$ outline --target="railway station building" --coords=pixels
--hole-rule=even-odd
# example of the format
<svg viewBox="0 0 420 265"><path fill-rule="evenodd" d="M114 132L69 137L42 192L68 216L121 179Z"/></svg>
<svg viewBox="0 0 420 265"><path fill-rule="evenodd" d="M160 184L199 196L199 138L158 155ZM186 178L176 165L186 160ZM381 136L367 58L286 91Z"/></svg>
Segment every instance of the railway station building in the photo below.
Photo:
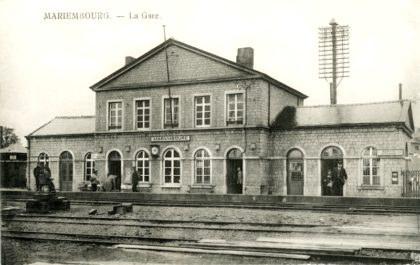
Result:
<svg viewBox="0 0 420 265"><path fill-rule="evenodd" d="M139 192L167 193L264 194L322 196L321 178L340 161L349 175L342 196L403 197L403 177L400 171L409 168L412 137L414 126L410 100L361 104L315 106L305 107L303 102L307 96L295 89L253 68L254 51L250 48L239 48L236 63L171 38L138 58L137 58L126 57L126 65L91 86L96 98L96 116L57 117L27 136L29 152L29 186L34 190L35 184L32 172L37 163L49 164L57 188L62 191L77 191L79 183L89 180L95 168L101 181L110 173L120 177L122 190L131 190L131 174L134 167L140 174Z"/></svg>

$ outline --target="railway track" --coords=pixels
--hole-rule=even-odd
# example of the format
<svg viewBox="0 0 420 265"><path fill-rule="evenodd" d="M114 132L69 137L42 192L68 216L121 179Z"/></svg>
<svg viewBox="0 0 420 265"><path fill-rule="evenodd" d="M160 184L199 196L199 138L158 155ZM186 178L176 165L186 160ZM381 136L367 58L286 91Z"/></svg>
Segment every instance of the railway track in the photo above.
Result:
<svg viewBox="0 0 420 265"><path fill-rule="evenodd" d="M117 216L100 215L88 216L71 216L67 213L31 214L18 212L14 215L2 216L2 238L8 240L28 240L35 242L40 241L47 242L62 242L70 244L93 244L108 247L119 245L125 251L142 251L147 250L189 253L249 256L256 257L288 258L288 255L301 255L310 257L310 261L338 260L357 261L363 263L395 263L404 264L411 263L410 255L413 251L419 254L420 248L409 248L415 241L419 247L418 231L414 234L407 233L382 235L377 231L368 229L362 232L348 231L330 224L291 223L267 222L262 221L256 222L249 221L203 220L185 219L187 220L159 219L121 215ZM342 249L331 251L322 245L297 244L293 242L282 242L266 243L258 242L258 238L264 237L281 238L291 238L296 236L316 240L317 236L323 239L333 239L337 237L344 242L356 237L361 246L356 252L349 252ZM83 201L71 201L75 205L90 205L113 205L117 202ZM225 243L208 244L199 241L206 238L223 239ZM392 247L391 239L398 243L398 247ZM298 204L291 204L285 209L296 210L292 206ZM150 203L133 203L137 205L144 205L151 206ZM230 243L225 240L235 240L242 243ZM329 208L345 208L347 207L334 205ZM238 203L235 208L246 208ZM272 209L264 204L262 209ZM368 241L379 242L372 245ZM201 204L200 207L210 207ZM311 211L316 211L312 206ZM248 245L243 243L249 241ZM397 215L395 218L402 218Z"/></svg>
<svg viewBox="0 0 420 265"><path fill-rule="evenodd" d="M2 231L2 239L7 239L56 242L63 242L73 244L90 244L111 246L129 251L140 251L144 250L177 252L201 254L234 255L242 255L255 257L295 259L307 260L311 263L315 260L318 262L335 260L344 261L356 261L364 263L409 264L413 261L408 252L398 257L382 252L381 255L368 255L362 251L352 254L333 251L317 250L303 250L288 248L274 248L234 246L220 246L204 245L195 240L162 237L158 238L150 237L117 236L71 233L73 234L52 232L24 231ZM364 249L370 252L375 251L375 249Z"/></svg>
<svg viewBox="0 0 420 265"><path fill-rule="evenodd" d="M382 205L366 205L354 204L350 205L299 203L276 203L254 202L250 203L238 202L188 201L149 200L147 201L137 200L129 200L121 198L117 200L107 201L95 199L89 200L84 200L72 199L70 204L77 205L114 205L120 203L131 203L137 206L150 206L173 207L203 207L226 208L260 209L269 210L308 210L316 212L337 212L349 214L363 214L365 213L383 215L390 214L420 214L420 206L404 206ZM2 195L2 200L7 201L24 202L33 197L26 195L22 196L18 195Z"/></svg>

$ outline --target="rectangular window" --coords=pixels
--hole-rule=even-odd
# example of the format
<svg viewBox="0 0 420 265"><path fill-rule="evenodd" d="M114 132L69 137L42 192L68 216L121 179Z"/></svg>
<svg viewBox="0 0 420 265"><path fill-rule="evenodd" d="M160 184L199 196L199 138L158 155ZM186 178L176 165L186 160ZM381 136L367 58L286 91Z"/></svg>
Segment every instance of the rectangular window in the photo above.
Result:
<svg viewBox="0 0 420 265"><path fill-rule="evenodd" d="M168 99L164 99L164 126L167 127L174 127L174 128L179 126L179 99L177 98L166 98Z"/></svg>
<svg viewBox="0 0 420 265"><path fill-rule="evenodd" d="M195 123L196 127L205 127L210 126L211 108L210 100L210 96L196 96L195 99Z"/></svg>
<svg viewBox="0 0 420 265"><path fill-rule="evenodd" d="M135 102L136 120L136 129L149 129L150 127L150 100L138 100Z"/></svg>
<svg viewBox="0 0 420 265"><path fill-rule="evenodd" d="M379 159L375 158L363 158L363 185L380 185L379 166Z"/></svg>
<svg viewBox="0 0 420 265"><path fill-rule="evenodd" d="M122 102L109 102L108 109L108 130L117 130L122 129Z"/></svg>
<svg viewBox="0 0 420 265"><path fill-rule="evenodd" d="M227 101L226 99L227 104L226 108L227 112L226 114L227 120L227 125L232 124L239 124L237 125L243 124L244 116L244 102L243 93L236 93L234 94L227 94Z"/></svg>

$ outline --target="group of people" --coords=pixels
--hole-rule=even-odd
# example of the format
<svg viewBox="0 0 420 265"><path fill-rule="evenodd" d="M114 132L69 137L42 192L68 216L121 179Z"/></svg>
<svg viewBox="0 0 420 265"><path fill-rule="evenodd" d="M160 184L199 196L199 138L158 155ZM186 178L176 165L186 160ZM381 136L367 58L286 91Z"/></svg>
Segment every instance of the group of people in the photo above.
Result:
<svg viewBox="0 0 420 265"><path fill-rule="evenodd" d="M120 178L119 179L117 175L108 174L108 176L104 182L102 186L102 191L121 191ZM140 179L139 174L136 168L134 167L133 166L133 171L131 177L132 191L134 192L138 192L138 183Z"/></svg>
<svg viewBox="0 0 420 265"><path fill-rule="evenodd" d="M328 169L327 172L322 181L323 191L323 195L326 196L343 196L343 187L347 179L347 175L346 171L343 167L342 163L338 163L336 167L332 170Z"/></svg>
<svg viewBox="0 0 420 265"><path fill-rule="evenodd" d="M48 191L51 192L55 192L55 187L53 183L53 179L51 176L51 171L47 164L42 163L38 163L36 167L34 169L34 174L36 185L36 190L37 192L41 191L44 186L48 187Z"/></svg>

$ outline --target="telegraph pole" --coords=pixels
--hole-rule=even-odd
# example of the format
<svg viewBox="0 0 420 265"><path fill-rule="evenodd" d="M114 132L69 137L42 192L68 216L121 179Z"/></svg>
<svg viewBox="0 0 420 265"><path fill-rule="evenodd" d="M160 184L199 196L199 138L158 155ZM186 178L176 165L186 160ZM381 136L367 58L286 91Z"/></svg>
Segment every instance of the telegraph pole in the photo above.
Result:
<svg viewBox="0 0 420 265"><path fill-rule="evenodd" d="M319 78L326 79L330 86L330 104L333 105L337 104L337 88L344 77L349 77L349 26L340 26L333 18L329 24L331 26L327 27L319 28ZM340 79L338 84L336 79Z"/></svg>

